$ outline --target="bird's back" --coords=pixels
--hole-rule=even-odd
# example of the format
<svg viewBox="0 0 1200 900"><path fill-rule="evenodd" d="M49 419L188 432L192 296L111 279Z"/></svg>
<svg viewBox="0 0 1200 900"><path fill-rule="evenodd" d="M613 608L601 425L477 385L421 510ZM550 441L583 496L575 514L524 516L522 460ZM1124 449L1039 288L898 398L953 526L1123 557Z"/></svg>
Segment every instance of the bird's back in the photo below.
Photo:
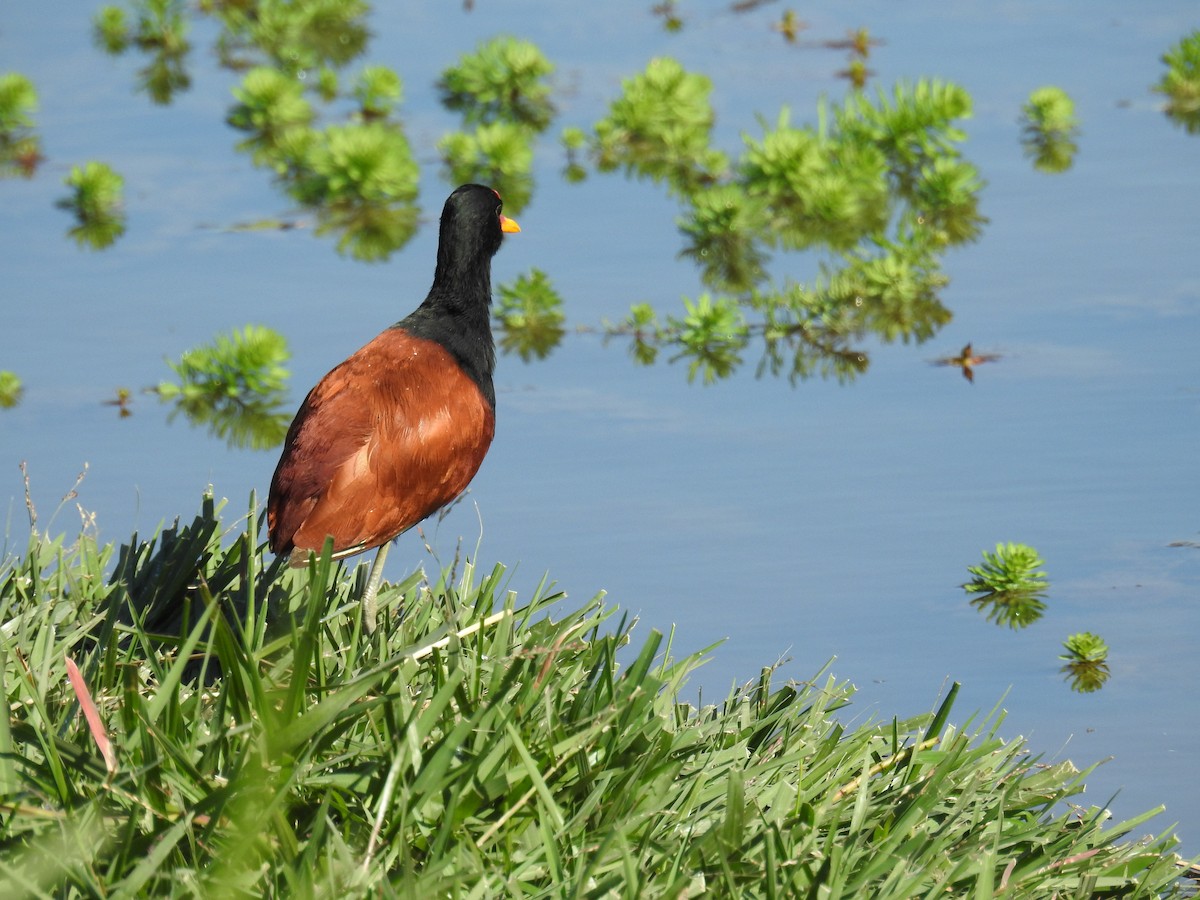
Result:
<svg viewBox="0 0 1200 900"><path fill-rule="evenodd" d="M385 331L326 375L308 395L288 433L285 449L272 481L267 513L273 552L320 551L327 536L333 536L335 555L343 556L378 547L459 496L476 473L494 437L494 412L490 398L447 349L433 339L414 336L398 325Z"/></svg>

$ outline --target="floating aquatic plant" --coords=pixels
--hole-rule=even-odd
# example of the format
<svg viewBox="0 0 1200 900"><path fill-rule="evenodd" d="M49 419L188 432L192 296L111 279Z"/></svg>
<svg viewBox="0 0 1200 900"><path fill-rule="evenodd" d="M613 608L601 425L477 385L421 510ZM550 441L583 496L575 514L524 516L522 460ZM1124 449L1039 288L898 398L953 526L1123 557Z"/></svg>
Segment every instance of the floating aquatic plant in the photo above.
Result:
<svg viewBox="0 0 1200 900"><path fill-rule="evenodd" d="M461 56L457 64L443 71L439 84L444 105L461 112L468 123L479 124L504 121L541 131L548 126L555 113L547 80L555 69L534 43L502 35L480 44L475 51Z"/></svg>
<svg viewBox="0 0 1200 900"><path fill-rule="evenodd" d="M163 381L155 389L161 399L174 404L173 414L182 413L192 424L207 426L211 433L235 446L264 449L278 445L284 437L289 419L284 407L286 382L289 373L284 364L290 356L284 336L261 325L248 325L216 337L211 344L202 345L185 352L178 361L167 361L179 381Z"/></svg>
<svg viewBox="0 0 1200 900"><path fill-rule="evenodd" d="M1035 168L1048 173L1058 173L1070 168L1078 148L1076 138L1079 132L1079 122L1075 112L1074 102L1063 89L1053 86L1046 86L1033 91L1022 109L1022 119L1024 126L1022 142L1026 155L1033 158Z"/></svg>
<svg viewBox="0 0 1200 900"><path fill-rule="evenodd" d="M749 334L740 305L734 298L723 296L712 296L706 293L694 299L684 298L685 315L681 317L667 316L667 328L673 332L677 346L676 359L688 359L688 380L693 381L699 374L706 384L728 376L741 361L741 352L745 345Z"/></svg>
<svg viewBox="0 0 1200 900"><path fill-rule="evenodd" d="M135 0L132 4L136 21L132 22L123 7L110 5L102 7L93 18L93 35L95 43L110 54L121 55L132 45L149 55L149 61L138 73L138 85L158 104L168 104L177 93L190 88L191 80L186 68L186 58L190 48L187 35L189 25L183 0Z"/></svg>
<svg viewBox="0 0 1200 900"><path fill-rule="evenodd" d="M73 190L70 195L57 201L57 205L74 213L77 223L69 232L79 245L101 250L117 240L125 231L125 216L123 208L123 196L124 178L104 162L90 161L82 166L74 166L63 182Z"/></svg>
<svg viewBox="0 0 1200 900"><path fill-rule="evenodd" d="M382 118L388 116L401 101L403 97L403 88L401 79L395 71L383 65L371 65L364 68L357 78L353 92L363 118L368 119Z"/></svg>
<svg viewBox="0 0 1200 900"><path fill-rule="evenodd" d="M306 129L315 118L315 111L304 95L304 88L297 80L274 68L259 66L248 71L233 92L237 103L226 116L230 125L251 135L238 149L250 151L256 164L272 166L283 172L287 169L286 161L280 158L279 150L282 139L295 129Z"/></svg>
<svg viewBox="0 0 1200 900"><path fill-rule="evenodd" d="M301 153L291 156L292 170L287 175L288 188L299 201L316 206L340 202L411 202L417 195L418 168L407 139L399 128L383 122L332 124L323 130L311 132L301 144Z"/></svg>
<svg viewBox="0 0 1200 900"><path fill-rule="evenodd" d="M247 325L226 334L218 334L212 343L195 347L183 353L178 361L167 361L179 382L161 382L156 390L165 400L177 397L223 399L246 399L271 396L285 389L289 372L285 365L290 356L285 337L263 325Z"/></svg>
<svg viewBox="0 0 1200 900"><path fill-rule="evenodd" d="M108 53L116 55L124 52L129 45L131 37L129 20L124 7L105 5L98 10L93 19L93 35L96 43Z"/></svg>
<svg viewBox="0 0 1200 900"><path fill-rule="evenodd" d="M1081 632L1069 636L1063 643L1065 653L1058 657L1065 661L1062 670L1073 690L1082 693L1089 693L1100 689L1111 675L1108 664L1109 647L1100 636L1090 632Z"/></svg>
<svg viewBox="0 0 1200 900"><path fill-rule="evenodd" d="M583 129L574 126L570 126L563 129L560 135L560 142L567 156L567 164L563 171L564 178L570 183L579 183L587 178L587 168L582 164L581 155L587 144L587 136Z"/></svg>
<svg viewBox="0 0 1200 900"><path fill-rule="evenodd" d="M628 81L586 143L591 157L600 171L617 169L662 183L682 202L683 255L697 262L706 285L741 306L747 335L762 334L764 351L758 372L805 378L817 372L849 381L867 368L868 354L854 345L868 332L888 341L926 340L951 318L938 294L947 281L939 262L943 250L978 238L984 220L977 207L983 179L957 149L964 136L955 121L970 115L971 97L957 85L931 80L897 84L891 91L856 92L840 104L821 104L816 125L794 125L786 109L757 136L747 136L741 155L732 159L711 147L711 81L668 59L659 59ZM806 284L771 281L772 255L795 250L822 253L815 278ZM655 342L678 349L686 331L671 326L635 338L634 357L643 360L657 357L646 350ZM581 134L566 128L561 139L567 154L567 178L579 181ZM725 337L707 374L732 372L741 361ZM625 323L606 329L608 334L632 333ZM689 339L684 355L692 357L699 345Z"/></svg>
<svg viewBox="0 0 1200 900"><path fill-rule="evenodd" d="M18 73L6 73L0 76L0 175L18 174L28 178L32 176L42 159L40 140L34 132L33 113L37 110L38 100L36 89L28 78Z"/></svg>
<svg viewBox="0 0 1200 900"><path fill-rule="evenodd" d="M224 63L232 68L243 68L253 65L269 64L280 69L291 77L343 66L360 55L366 46L370 34L365 21L370 8L366 0L258 0L252 3L241 0L202 0L202 7L216 15L225 27L218 41L218 53Z"/></svg>
<svg viewBox="0 0 1200 900"><path fill-rule="evenodd" d="M527 128L509 122L500 121L481 125L472 132L451 132L438 141L438 149L446 165L449 180L456 184L474 182L489 184L502 195L507 210L514 214L520 213L526 206L532 194L533 135Z"/></svg>
<svg viewBox="0 0 1200 900"><path fill-rule="evenodd" d="M705 282L721 290L734 291L749 291L765 279L766 273L767 253L759 237L766 224L767 209L764 202L748 195L739 185L722 184L695 191L688 198L690 207L688 216L680 221L680 228L687 242L681 255L692 258L701 268Z"/></svg>
<svg viewBox="0 0 1200 900"><path fill-rule="evenodd" d="M1167 65L1167 70L1154 89L1167 98L1166 113L1174 121L1182 126L1190 133L1200 133L1200 29L1183 38L1163 55L1162 60Z"/></svg>
<svg viewBox="0 0 1200 900"><path fill-rule="evenodd" d="M658 58L651 61L642 73L622 81L622 93L610 105L608 114L594 126L593 152L600 171L623 170L630 174L663 183L674 193L685 196L710 183L729 167L726 155L711 146L711 132L715 117L710 101L712 82L707 76L686 71L679 62L670 58Z"/></svg>
<svg viewBox="0 0 1200 900"><path fill-rule="evenodd" d="M563 301L544 271L534 268L527 275L522 274L513 283L500 284L493 312L501 331L499 345L504 352L516 352L524 361L545 358L560 341L565 331L564 324Z"/></svg>
<svg viewBox="0 0 1200 900"><path fill-rule="evenodd" d="M32 128L34 124L32 114L37 110L38 100L36 90L32 82L26 77L18 73L6 73L0 76L0 135L10 135L21 130Z"/></svg>
<svg viewBox="0 0 1200 900"><path fill-rule="evenodd" d="M24 389L22 381L16 373L6 370L0 370L0 408L13 408L20 402Z"/></svg>
<svg viewBox="0 0 1200 900"><path fill-rule="evenodd" d="M1044 596L1049 581L1042 567L1044 563L1036 551L1027 545L1015 543L999 543L993 552L983 551L983 564L967 567L973 579L961 586L967 593L980 595L971 599L971 605L985 613L990 621L1016 629L1023 628L1040 618L1046 607Z"/></svg>
<svg viewBox="0 0 1200 900"><path fill-rule="evenodd" d="M1035 549L1027 545L1009 542L996 544L995 551L982 551L984 562L980 565L966 567L973 579L962 586L969 593L1045 590L1049 582L1043 568L1044 562Z"/></svg>

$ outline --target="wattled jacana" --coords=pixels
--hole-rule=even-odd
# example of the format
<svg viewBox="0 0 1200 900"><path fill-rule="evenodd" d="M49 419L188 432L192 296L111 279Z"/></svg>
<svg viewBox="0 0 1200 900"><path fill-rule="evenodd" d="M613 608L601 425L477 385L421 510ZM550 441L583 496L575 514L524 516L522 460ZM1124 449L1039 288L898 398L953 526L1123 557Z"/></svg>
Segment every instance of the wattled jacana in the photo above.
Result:
<svg viewBox="0 0 1200 900"><path fill-rule="evenodd" d="M475 476L494 436L495 398L492 377L496 355L490 325L490 263L506 232L519 232L517 223L501 214L501 197L489 187L469 183L456 189L447 200L441 218L437 261L432 288L419 307L329 372L308 394L290 427L271 485L268 506L269 542L274 554L291 554L292 565L306 565L309 552L320 553L327 538L332 537L334 559L379 547L362 601L365 628L374 630L374 603L388 546L394 538L456 498Z"/></svg>

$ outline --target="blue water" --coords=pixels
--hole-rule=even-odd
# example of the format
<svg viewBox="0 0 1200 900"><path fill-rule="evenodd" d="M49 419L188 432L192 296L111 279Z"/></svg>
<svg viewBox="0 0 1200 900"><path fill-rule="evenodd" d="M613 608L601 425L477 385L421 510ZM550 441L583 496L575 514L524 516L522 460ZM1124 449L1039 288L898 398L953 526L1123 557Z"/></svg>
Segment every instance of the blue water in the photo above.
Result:
<svg viewBox="0 0 1200 900"><path fill-rule="evenodd" d="M1161 76L1160 54L1200 22L1194 3L1122 4L823 4L798 11L811 25L794 48L769 29L781 3L738 17L719 4L684 2L685 30L667 35L644 3L625 2L569 11L545 2L478 3L470 15L453 5L379 4L367 59L396 67L405 81L404 119L423 165L422 206L432 219L450 186L439 180L434 142L457 121L438 106L431 82L460 54L500 31L533 39L556 64L560 120L540 148L536 195L494 263L498 283L539 266L565 298L571 326L624 317L631 302L649 300L666 309L702 291L695 269L677 259L676 205L652 185L599 175L578 187L560 182L556 127L598 120L622 79L667 53L714 79L719 143L733 152L785 103L808 122L819 96L842 97L844 54L810 45L864 25L884 42L869 58L875 85L930 75L961 83L976 102L964 151L985 177L983 240L946 256L952 323L927 345L870 346L871 370L851 386L754 378L754 357L737 376L714 386L688 385L682 366L634 367L621 344L573 332L547 362L500 359L497 440L468 497L427 537L445 563L460 536L485 569L498 560L516 568L511 586L526 594L545 572L578 601L602 589L650 628L676 627L675 648L684 653L727 638L694 683L712 698L785 656L784 676L805 678L834 656L833 672L859 686L855 720L926 711L950 679L964 683L955 720L1004 700L1006 737L1026 736L1035 752L1084 764L1115 756L1090 779L1086 799L1126 817L1164 802L1191 855L1200 848L1200 748L1194 651L1200 632L1200 552L1169 543L1200 539L1200 365L1200 140L1171 125L1148 87ZM309 231L230 233L228 226L290 212L265 175L232 150L238 136L222 124L236 77L214 65L211 23L193 29L192 89L163 109L132 90L137 55L111 60L90 45L91 3L44 6L7 3L0 21L0 68L32 77L43 101L37 119L48 161L33 181L0 181L0 365L25 379L22 405L0 413L0 499L10 547L24 544L25 515L18 461L27 460L43 529L77 531L75 503L50 516L86 462L78 499L110 541L192 512L209 483L235 513L267 486L277 453L230 450L138 394L128 420L100 402L121 386L139 389L170 376L164 360L231 327L258 321L284 332L292 346L293 397L422 297L431 277L435 236L426 228L386 265L347 261ZM1039 549L1052 580L1046 617L1019 634L987 624L958 589L982 550L1012 539ZM125 175L129 232L108 252L83 252L64 236L70 216L53 207L71 164L101 158ZM1019 105L1039 85L1058 84L1075 99L1083 130L1074 168L1058 177L1036 173L1020 149ZM1095 695L1072 694L1057 670L1062 639L1082 629L1100 633L1111 646L1112 681ZM979 369L975 384L927 362L971 342L1004 358ZM434 563L411 534L391 553L389 576ZM774 275L812 278L813 258L776 259Z"/></svg>

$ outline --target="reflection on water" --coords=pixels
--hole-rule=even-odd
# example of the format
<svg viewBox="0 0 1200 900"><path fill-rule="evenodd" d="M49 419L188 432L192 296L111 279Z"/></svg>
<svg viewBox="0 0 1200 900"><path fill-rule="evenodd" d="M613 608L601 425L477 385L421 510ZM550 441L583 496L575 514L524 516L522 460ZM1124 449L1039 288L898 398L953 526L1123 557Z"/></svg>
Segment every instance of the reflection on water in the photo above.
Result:
<svg viewBox="0 0 1200 900"><path fill-rule="evenodd" d="M979 365L999 360L1002 355L993 353L975 353L972 343L967 343L962 349L958 355L938 358L931 361L933 365L944 366L953 366L959 368L967 381L974 383L974 368Z"/></svg>
<svg viewBox="0 0 1200 900"><path fill-rule="evenodd" d="M970 599L971 606L983 613L989 622L1018 630L1026 627L1041 618L1046 608L1044 591L1011 591L992 592Z"/></svg>
<svg viewBox="0 0 1200 900"><path fill-rule="evenodd" d="M173 398L168 422L181 415L193 426L205 428L211 436L235 448L258 450L272 449L282 444L287 431L291 413L286 397L282 394L266 399L217 398L204 396L178 396Z"/></svg>
<svg viewBox="0 0 1200 900"><path fill-rule="evenodd" d="M132 402L132 393L128 388L122 387L118 387L113 398L103 401L104 405L113 406L117 408L119 418L129 418L132 414L131 404Z"/></svg>

